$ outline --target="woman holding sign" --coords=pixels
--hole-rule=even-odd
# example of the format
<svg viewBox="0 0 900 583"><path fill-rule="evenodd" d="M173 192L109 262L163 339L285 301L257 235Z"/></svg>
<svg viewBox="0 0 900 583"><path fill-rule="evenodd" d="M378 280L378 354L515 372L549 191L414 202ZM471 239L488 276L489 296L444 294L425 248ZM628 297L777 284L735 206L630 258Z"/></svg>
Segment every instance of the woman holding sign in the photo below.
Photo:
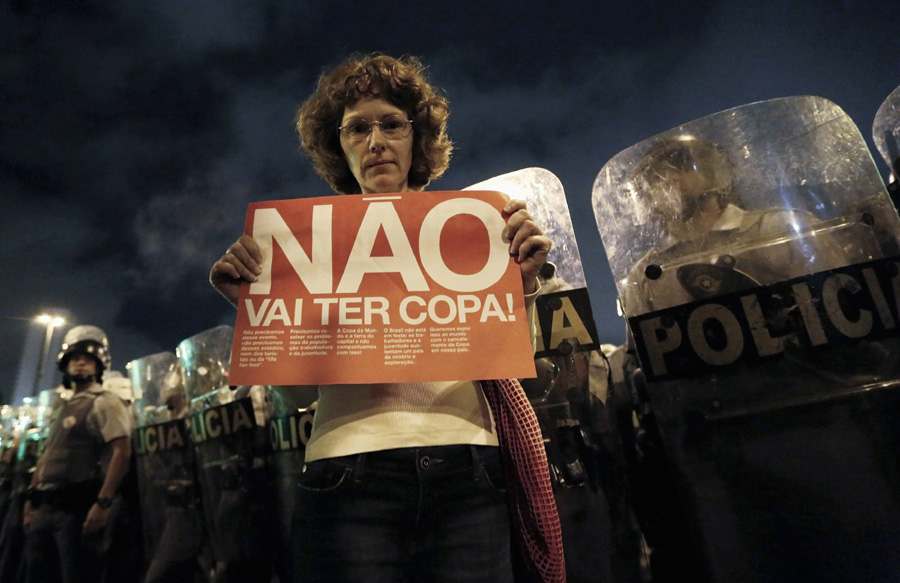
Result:
<svg viewBox="0 0 900 583"><path fill-rule="evenodd" d="M537 423L519 384L508 381L445 381L425 383L321 386L312 435L307 445L305 470L300 482L293 539L294 559L302 581L420 581L511 582L510 522L534 575L545 581L565 581L559 527ZM448 103L425 79L423 65L416 59L374 55L352 58L323 74L313 95L300 108L296 122L303 149L311 157L316 171L340 194L420 191L446 170L452 147L446 133ZM530 217L523 202L512 200L503 209L507 222L503 235L520 270L528 307L539 292L537 276L552 244ZM242 282L253 282L261 271L262 254L254 240L245 234L211 267L210 283L235 306Z"/></svg>

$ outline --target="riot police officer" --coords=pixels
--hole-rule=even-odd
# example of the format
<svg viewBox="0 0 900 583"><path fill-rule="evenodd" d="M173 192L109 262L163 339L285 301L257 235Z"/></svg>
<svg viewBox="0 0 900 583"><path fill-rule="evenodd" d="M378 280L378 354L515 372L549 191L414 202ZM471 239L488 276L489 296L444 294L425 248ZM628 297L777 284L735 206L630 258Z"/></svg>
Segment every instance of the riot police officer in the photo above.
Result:
<svg viewBox="0 0 900 583"><path fill-rule="evenodd" d="M137 479L139 486L145 552L148 559L148 567L143 579L144 583L171 583L196 581L199 574L207 570L200 552L205 539L195 477L194 458L186 421L187 405L183 379L184 371L173 352L162 352L131 361L128 367L135 393L142 395L136 402L135 458Z"/></svg>
<svg viewBox="0 0 900 583"><path fill-rule="evenodd" d="M616 368L631 370L638 424L629 434L631 473L655 581L688 579L715 581L895 581L899 566L896 545L900 531L896 453L897 370L896 299L891 283L897 272L896 242L900 224L855 125L834 104L813 96L759 102L688 123L627 149L604 166L595 186L595 209L639 363L622 363ZM872 318L884 299L883 320Z"/></svg>
<svg viewBox="0 0 900 583"><path fill-rule="evenodd" d="M102 572L104 549L103 534L109 523L119 487L128 469L131 450L129 413L117 394L104 390L101 384L104 372L110 369L111 362L106 334L97 326L76 326L67 333L57 364L63 375L63 384L75 392L62 406L51 428L45 449L38 462L32 478L30 495L25 507L24 525L27 537L25 555L28 580L34 582L62 579L65 583L81 581L99 581Z"/></svg>

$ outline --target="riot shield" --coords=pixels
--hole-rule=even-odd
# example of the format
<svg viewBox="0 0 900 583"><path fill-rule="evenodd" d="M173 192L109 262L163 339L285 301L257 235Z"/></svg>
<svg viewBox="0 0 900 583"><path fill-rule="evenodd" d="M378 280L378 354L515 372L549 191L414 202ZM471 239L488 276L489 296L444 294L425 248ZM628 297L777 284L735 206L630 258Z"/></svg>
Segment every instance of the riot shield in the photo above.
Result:
<svg viewBox="0 0 900 583"><path fill-rule="evenodd" d="M643 432L652 434L643 474L655 483L654 498L672 497L660 515L683 521L704 578L711 581L893 581L900 566L900 498L898 411L897 273L899 221L858 129L839 107L820 97L795 97L755 103L694 121L639 143L615 156L602 169L594 185L593 207L641 368L633 377L642 403ZM662 526L653 548L672 557L680 529Z"/></svg>
<svg viewBox="0 0 900 583"><path fill-rule="evenodd" d="M266 399L268 412L267 431L270 449L269 464L273 477L276 495L274 503L279 529L278 554L276 558L276 570L280 581L292 581L296 579L291 562L290 538L292 534L292 525L298 481L304 466L305 448L311 434L315 403L318 396L318 386L271 386L266 389ZM307 536L303 533L294 533L294 536Z"/></svg>
<svg viewBox="0 0 900 583"><path fill-rule="evenodd" d="M898 193L897 180L900 175L900 87L898 87L886 98L877 111L873 124L873 139L876 147L887 164L892 174L892 179L889 185L889 190L896 199Z"/></svg>
<svg viewBox="0 0 900 583"><path fill-rule="evenodd" d="M16 464L16 471L19 475L16 488L26 488L30 483L32 471L44 448L52 423L60 409L64 398L68 397L69 392L59 386L57 389L48 389L39 392L36 398L30 400L28 404L20 408L19 418L22 428Z"/></svg>
<svg viewBox="0 0 900 583"><path fill-rule="evenodd" d="M273 567L276 527L273 509L274 489L266 461L267 445L265 399L265 388L260 386L231 388L227 383L234 330L229 326L220 326L186 339L179 344L177 354L185 373L185 387L189 404L188 423L196 459L204 518L215 562L215 582L269 580Z"/></svg>
<svg viewBox="0 0 900 583"><path fill-rule="evenodd" d="M22 525L24 504L26 495L25 490L30 482L30 471L33 467L34 460L29 460L23 463L19 458L20 446L24 432L30 420L27 411L31 409L27 405L17 407L10 407L7 413L10 417L11 429L4 442L4 453L8 460L7 476L9 481L6 487L9 491L3 495L8 498L0 532L0 580L14 581L20 572L24 548L25 533Z"/></svg>
<svg viewBox="0 0 900 583"><path fill-rule="evenodd" d="M3 520L10 502L13 482L13 464L17 439L17 434L15 420L15 409L9 405L3 405L0 409L0 525Z"/></svg>
<svg viewBox="0 0 900 583"><path fill-rule="evenodd" d="M13 491L15 464L18 446L19 430L16 415L16 408L9 405L3 405L0 409L0 577L14 575L12 568L13 557L17 559L21 556L21 526L13 522L22 519L21 508L22 501L21 496L14 496Z"/></svg>
<svg viewBox="0 0 900 583"><path fill-rule="evenodd" d="M193 581L197 568L198 555L204 537L197 493L193 452L184 415L186 407L182 376L176 354L169 352L160 352L128 362L127 368L135 397L134 409L136 425L133 437L143 534L144 552L148 565L145 581Z"/></svg>
<svg viewBox="0 0 900 583"><path fill-rule="evenodd" d="M529 212L553 243L546 267L541 274L541 294L536 302L537 321L536 340L536 357L541 358L553 355L600 350L576 239L563 187L556 176L543 168L528 168L498 176L471 186L464 190L495 190L507 193L510 197L526 202Z"/></svg>
<svg viewBox="0 0 900 583"><path fill-rule="evenodd" d="M526 202L529 212L554 244L540 275L541 292L535 303L536 321L535 379L520 379L538 418L544 439L562 530L566 559L567 580L573 583L586 582L633 581L638 579L640 540L629 518L620 471L618 442L607 406L609 369L597 336L576 239L564 190L557 177L545 169L529 168L488 179L466 190L497 190Z"/></svg>
<svg viewBox="0 0 900 583"><path fill-rule="evenodd" d="M25 404L15 408L10 415L13 427L8 445L10 457L10 472L9 499L0 531L0 581L16 581L22 568L25 534L22 523L26 493L31 481L32 474L47 436L51 414L54 409L56 391L44 390L35 398L25 399Z"/></svg>

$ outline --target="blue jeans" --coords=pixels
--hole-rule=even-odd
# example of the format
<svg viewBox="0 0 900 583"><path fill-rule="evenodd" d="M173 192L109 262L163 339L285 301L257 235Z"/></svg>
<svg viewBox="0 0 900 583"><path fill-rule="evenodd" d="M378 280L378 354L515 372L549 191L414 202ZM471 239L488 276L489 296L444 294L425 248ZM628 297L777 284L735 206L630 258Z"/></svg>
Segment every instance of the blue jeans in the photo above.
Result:
<svg viewBox="0 0 900 583"><path fill-rule="evenodd" d="M513 580L510 553L510 520L499 448L486 446L457 445L453 446L396 449L308 462L300 479L292 536L295 572L302 583L321 582L383 583L408 582L453 583L509 583Z"/></svg>

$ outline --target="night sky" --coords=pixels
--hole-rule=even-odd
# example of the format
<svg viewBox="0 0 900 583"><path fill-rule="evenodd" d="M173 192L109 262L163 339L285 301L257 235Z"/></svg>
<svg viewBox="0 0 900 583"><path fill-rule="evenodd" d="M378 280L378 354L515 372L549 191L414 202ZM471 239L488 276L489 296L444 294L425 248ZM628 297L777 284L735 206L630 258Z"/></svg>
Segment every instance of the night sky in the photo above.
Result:
<svg viewBox="0 0 900 583"><path fill-rule="evenodd" d="M68 316L69 324L94 323L108 332L114 368L122 371L129 360L175 347L183 339L218 324L233 324L235 312L206 282L210 265L241 232L248 202L331 194L298 149L292 122L296 107L311 92L320 71L355 51L418 55L428 66L432 82L446 91L451 103L450 135L457 146L448 173L429 188L451 191L520 168L539 166L554 172L566 188L601 341L621 344L624 325L615 312L615 292L590 204L592 183L606 161L628 146L679 124L729 108L765 99L813 93L836 102L854 119L871 147L871 125L878 106L900 82L900 2L766 0L677 3L669 1L469 2L389 2L225 0L19 0L0 3L0 187L6 292L0 299L0 403L10 403L16 382L30 390L44 329L31 319L47 309ZM50 353L54 361L62 334L56 334Z"/></svg>

